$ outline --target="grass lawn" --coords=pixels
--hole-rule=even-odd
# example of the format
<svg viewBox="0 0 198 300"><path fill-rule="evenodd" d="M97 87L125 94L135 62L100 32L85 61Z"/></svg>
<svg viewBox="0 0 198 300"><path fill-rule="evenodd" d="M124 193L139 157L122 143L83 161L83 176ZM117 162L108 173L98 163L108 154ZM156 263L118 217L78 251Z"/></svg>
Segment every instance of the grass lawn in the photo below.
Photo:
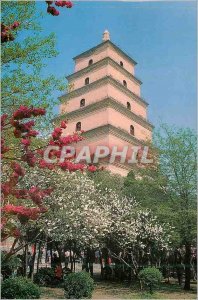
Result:
<svg viewBox="0 0 198 300"><path fill-rule="evenodd" d="M105 282L96 282L96 285L92 299L175 299L179 300L186 299L197 299L197 294L196 285L192 283L192 291L186 292L180 288L177 284L162 284L159 290L155 292L152 296L146 292L140 292L136 286L130 288L122 284L109 282ZM64 294L63 289L57 288L44 288L43 286L42 291L41 299L64 299Z"/></svg>

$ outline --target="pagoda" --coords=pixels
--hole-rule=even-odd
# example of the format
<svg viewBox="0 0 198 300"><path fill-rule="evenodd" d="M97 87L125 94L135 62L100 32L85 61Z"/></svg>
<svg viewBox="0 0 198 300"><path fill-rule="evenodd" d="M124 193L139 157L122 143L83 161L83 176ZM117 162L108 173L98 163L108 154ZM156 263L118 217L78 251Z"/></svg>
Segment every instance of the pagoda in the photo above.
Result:
<svg viewBox="0 0 198 300"><path fill-rule="evenodd" d="M78 144L78 148L84 145L89 145L93 152L97 145L107 146L110 148L116 145L120 149L126 146L144 145L145 141L151 140L153 126L147 119L147 110L148 104L141 96L141 86L142 82L135 76L135 67L137 63L127 54L110 41L110 36L109 31L105 30L102 41L100 44L74 57L75 67L74 73L67 76L68 84L68 92L61 97L60 114L60 118L68 119L68 126L64 134L73 132L83 130L85 139ZM111 163L103 161L104 167L112 172L126 176L131 168L131 165L123 164L118 161Z"/></svg>

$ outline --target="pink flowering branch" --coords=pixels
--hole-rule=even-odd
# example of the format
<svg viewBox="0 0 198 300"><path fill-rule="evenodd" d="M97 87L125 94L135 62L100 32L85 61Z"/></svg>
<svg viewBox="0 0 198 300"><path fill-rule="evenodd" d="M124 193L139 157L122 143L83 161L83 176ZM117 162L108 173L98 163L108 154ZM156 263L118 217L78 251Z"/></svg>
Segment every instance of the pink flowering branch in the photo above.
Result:
<svg viewBox="0 0 198 300"><path fill-rule="evenodd" d="M67 122L62 120L60 127L56 127L53 131L49 140L46 146L32 151L32 142L34 138L38 136L39 132L34 130L35 122L33 118L45 115L45 109L32 107L20 106L10 117L5 114L1 116L1 130L2 134L1 139L1 156L4 162L10 159L9 166L9 178L4 182L2 182L2 224L2 239L4 240L11 236L16 238L20 237L20 232L18 228L13 226L9 221L15 216L21 224L25 224L29 221L37 220L39 216L47 211L47 208L43 206L43 199L51 194L53 190L52 188L42 189L34 185L28 189L22 189L18 188L19 181L25 176L25 172L24 165L33 168L37 166L40 168L47 168L51 170L55 168L59 168L73 172L80 170L82 171L87 170L93 172L96 170L96 166L88 166L84 164L72 162L72 156L70 159L66 158L62 163L58 162L55 164L47 163L42 157L47 146L58 146L59 151L51 151L49 156L60 158L62 147L81 141L84 138L77 132L71 135L66 136L62 136L63 130L67 128ZM9 158L9 154L12 149L6 145L6 129L12 130L13 140L20 140L20 157L16 157L12 154ZM24 205L16 205L17 200L27 200L31 200L31 204L37 207L28 207ZM14 203L10 203L10 198L15 199Z"/></svg>
<svg viewBox="0 0 198 300"><path fill-rule="evenodd" d="M53 6L52 6L53 4L58 7L61 7L72 8L73 5L71 1L46 1L47 5L48 5L47 10L48 13L54 16L58 16L59 15L59 11Z"/></svg>
<svg viewBox="0 0 198 300"><path fill-rule="evenodd" d="M12 41L15 39L13 33L20 25L21 24L17 21L14 22L14 23L10 25L6 25L3 23L1 23L1 43L4 43ZM70 1L45 1L47 5L47 13L51 14L53 16L57 16L60 14L58 10L56 8L55 6L57 6L58 7L72 8L73 7L73 3Z"/></svg>
<svg viewBox="0 0 198 300"><path fill-rule="evenodd" d="M2 23L1 26L1 43L10 42L8 41L13 41L14 39L13 31L17 28L19 27L20 23L17 21L15 21L12 25L8 26L6 26L6 25Z"/></svg>

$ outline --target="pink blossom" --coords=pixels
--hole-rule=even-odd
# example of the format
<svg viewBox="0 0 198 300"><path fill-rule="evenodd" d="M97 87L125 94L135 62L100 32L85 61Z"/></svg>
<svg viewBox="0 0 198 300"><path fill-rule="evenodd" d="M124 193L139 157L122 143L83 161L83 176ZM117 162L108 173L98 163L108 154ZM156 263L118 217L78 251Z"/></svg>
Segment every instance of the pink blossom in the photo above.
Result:
<svg viewBox="0 0 198 300"><path fill-rule="evenodd" d="M95 172L97 169L97 167L93 165L90 166L89 167L88 165L87 170L91 172Z"/></svg>
<svg viewBox="0 0 198 300"><path fill-rule="evenodd" d="M11 25L11 29L17 29L15 28L19 27L20 23L17 21L16 21Z"/></svg>
<svg viewBox="0 0 198 300"><path fill-rule="evenodd" d="M55 7L49 6L48 5L47 12L54 16L58 16L59 15L59 11L54 8Z"/></svg>
<svg viewBox="0 0 198 300"><path fill-rule="evenodd" d="M36 158L33 152L31 151L27 151L26 154L25 153L22 157L22 160L27 162L29 166L34 167L36 163Z"/></svg>
<svg viewBox="0 0 198 300"><path fill-rule="evenodd" d="M85 167L85 165L83 164L78 163L78 164L73 163L69 161L65 161L65 162L59 164L60 167L64 170L69 170L71 172L78 170L79 170L83 171Z"/></svg>
<svg viewBox="0 0 198 300"><path fill-rule="evenodd" d="M21 105L18 110L16 110L13 114L13 118L19 120L25 118L30 118L32 113L32 110L29 108L25 106L23 106Z"/></svg>
<svg viewBox="0 0 198 300"><path fill-rule="evenodd" d="M66 121L62 121L60 127L64 129L67 128L67 122Z"/></svg>
<svg viewBox="0 0 198 300"><path fill-rule="evenodd" d="M68 8L72 8L73 4L71 1L65 1L66 3L66 7Z"/></svg>
<svg viewBox="0 0 198 300"><path fill-rule="evenodd" d="M29 131L26 135L26 136L30 137L33 136L31 137L35 137L40 133L38 131L34 130L29 130Z"/></svg>
<svg viewBox="0 0 198 300"><path fill-rule="evenodd" d="M1 126L3 127L5 124L5 120L7 119L8 115L7 114L3 114L1 117Z"/></svg>
<svg viewBox="0 0 198 300"><path fill-rule="evenodd" d="M2 183L1 188L1 190L5 197L9 195L11 191L11 188L8 182L6 183Z"/></svg>
<svg viewBox="0 0 198 300"><path fill-rule="evenodd" d="M20 138L21 136L21 131L16 129L14 131L14 135L16 138Z"/></svg>
<svg viewBox="0 0 198 300"><path fill-rule="evenodd" d="M46 114L46 110L43 108L33 108L32 113L33 116L41 116Z"/></svg>
<svg viewBox="0 0 198 300"><path fill-rule="evenodd" d="M28 147L30 144L30 139L22 139L21 142L25 147Z"/></svg>
<svg viewBox="0 0 198 300"><path fill-rule="evenodd" d="M13 170L14 170L15 173L19 176L24 176L25 174L25 172L23 168L16 162L13 162L15 163L11 163L13 164L11 165Z"/></svg>

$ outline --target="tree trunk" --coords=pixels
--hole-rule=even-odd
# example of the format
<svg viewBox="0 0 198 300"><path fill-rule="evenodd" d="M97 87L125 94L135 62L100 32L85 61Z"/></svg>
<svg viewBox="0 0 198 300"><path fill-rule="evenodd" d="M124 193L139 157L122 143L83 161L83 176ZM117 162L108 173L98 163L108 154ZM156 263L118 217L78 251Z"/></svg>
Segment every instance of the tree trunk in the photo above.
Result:
<svg viewBox="0 0 198 300"><path fill-rule="evenodd" d="M38 249L39 247L38 251L37 264L37 273L39 270L40 257L41 253L41 242L39 242L39 246Z"/></svg>
<svg viewBox="0 0 198 300"><path fill-rule="evenodd" d="M73 255L73 265L74 273L76 270L75 257L75 255Z"/></svg>
<svg viewBox="0 0 198 300"><path fill-rule="evenodd" d="M35 241L34 246L34 252L32 258L32 267L30 271L30 277L33 281L34 269L35 260L36 254L36 250L37 244Z"/></svg>
<svg viewBox="0 0 198 300"><path fill-rule="evenodd" d="M154 293L153 292L151 283L149 286L150 294Z"/></svg>
<svg viewBox="0 0 198 300"><path fill-rule="evenodd" d="M59 264L61 267L62 269L62 254L61 249L60 249L58 244L56 244L56 248L59 256Z"/></svg>
<svg viewBox="0 0 198 300"><path fill-rule="evenodd" d="M184 290L190 290L190 286L191 272L191 245L188 243L186 243L185 246L185 262L184 260L185 266L185 281Z"/></svg>
<svg viewBox="0 0 198 300"><path fill-rule="evenodd" d="M71 270L73 273L73 258L71 254L72 249L70 247L70 258ZM73 254L74 256L74 253Z"/></svg>
<svg viewBox="0 0 198 300"><path fill-rule="evenodd" d="M28 263L28 247L26 244L24 254L24 271L25 277L27 277L27 273Z"/></svg>
<svg viewBox="0 0 198 300"><path fill-rule="evenodd" d="M52 242L51 240L49 244L50 250L50 265L52 269L52 264L53 256L52 258L53 253L52 248Z"/></svg>
<svg viewBox="0 0 198 300"><path fill-rule="evenodd" d="M8 261L10 257L14 254L14 250L15 246L17 243L19 239L20 238L16 238L13 243L12 246L9 251L6 255L4 259L4 262ZM23 249L23 246L22 247Z"/></svg>

